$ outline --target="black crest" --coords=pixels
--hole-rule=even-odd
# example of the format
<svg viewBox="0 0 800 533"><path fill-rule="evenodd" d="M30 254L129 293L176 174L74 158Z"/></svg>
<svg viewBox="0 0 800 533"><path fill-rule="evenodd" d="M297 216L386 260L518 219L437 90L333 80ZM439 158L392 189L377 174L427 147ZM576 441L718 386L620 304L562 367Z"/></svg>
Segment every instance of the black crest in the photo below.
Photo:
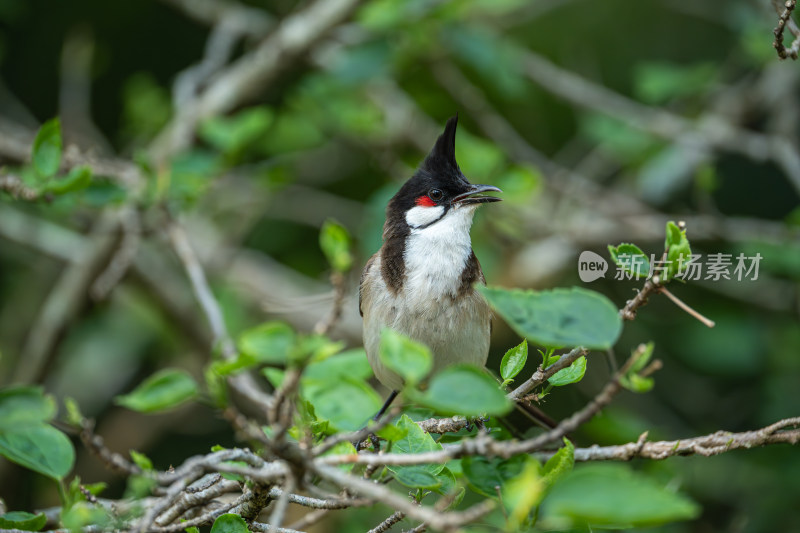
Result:
<svg viewBox="0 0 800 533"><path fill-rule="evenodd" d="M422 164L421 168L439 175L450 175L455 173L457 177L461 175L455 156L455 141L458 119L458 114L447 120L444 131L438 138L434 146Z"/></svg>

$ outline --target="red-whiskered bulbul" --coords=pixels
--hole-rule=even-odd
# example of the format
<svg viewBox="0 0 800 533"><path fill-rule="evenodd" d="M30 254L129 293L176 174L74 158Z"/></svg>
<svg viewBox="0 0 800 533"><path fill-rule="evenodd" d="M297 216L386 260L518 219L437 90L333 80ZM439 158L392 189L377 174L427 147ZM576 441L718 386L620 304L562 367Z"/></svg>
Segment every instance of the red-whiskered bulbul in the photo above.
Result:
<svg viewBox="0 0 800 533"><path fill-rule="evenodd" d="M383 364L378 355L382 329L390 328L428 346L433 354L433 374L451 364L466 363L482 366L486 363L490 343L491 315L489 306L472 285L485 282L481 267L471 247L470 230L476 208L482 204L501 200L481 193L502 191L493 185L472 185L462 173L455 159L455 139L457 120L456 115L447 121L444 131L416 172L387 204L382 248L370 258L362 272L359 295L359 305L363 320L363 341L369 361L378 380L393 391L378 416L384 412L403 385L402 378Z"/></svg>

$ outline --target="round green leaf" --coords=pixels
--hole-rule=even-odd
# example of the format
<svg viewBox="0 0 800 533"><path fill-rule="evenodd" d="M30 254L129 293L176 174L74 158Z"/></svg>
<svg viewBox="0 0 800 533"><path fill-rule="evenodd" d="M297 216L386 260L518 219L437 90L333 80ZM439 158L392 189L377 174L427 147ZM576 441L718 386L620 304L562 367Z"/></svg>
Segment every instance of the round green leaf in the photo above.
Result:
<svg viewBox="0 0 800 533"><path fill-rule="evenodd" d="M555 484L542 504L542 520L578 525L611 526L617 528L646 527L672 521L692 519L700 513L700 507L686 497L668 490L642 474L636 473L627 466L618 464L591 464L576 469Z"/></svg>
<svg viewBox="0 0 800 533"><path fill-rule="evenodd" d="M57 117L48 121L42 125L37 134L32 147L32 159L33 165L37 173L43 177L49 178L55 175L59 168L62 150L62 141L60 127L60 122Z"/></svg>
<svg viewBox="0 0 800 533"><path fill-rule="evenodd" d="M11 387L0 391L0 431L18 428L22 425L37 425L50 420L56 415L56 406L52 397L44 395L42 387Z"/></svg>
<svg viewBox="0 0 800 533"><path fill-rule="evenodd" d="M462 466L464 474L469 482L471 488L478 493L491 498L498 498L499 494L498 489L502 488L506 481L519 475L528 462L536 462L528 455L518 455L507 459L496 457L490 459L482 456L467 456L462 459Z"/></svg>
<svg viewBox="0 0 800 533"><path fill-rule="evenodd" d="M547 347L560 348L567 346L584 346L591 349L608 349L615 343L621 332L622 324L617 309L609 299L597 292L577 287L544 291L520 290L478 286L478 288L492 306L518 334L532 341Z"/></svg>
<svg viewBox="0 0 800 533"><path fill-rule="evenodd" d="M146 413L161 411L174 407L196 396L198 392L198 387L195 381L187 372L177 369L165 369L149 377L133 391L127 395L115 397L116 403L135 411Z"/></svg>
<svg viewBox="0 0 800 533"><path fill-rule="evenodd" d="M509 380L515 377L523 368L527 359L528 351L527 340L523 339L521 343L515 347L507 351L501 362L500 369L501 377L505 380Z"/></svg>
<svg viewBox="0 0 800 533"><path fill-rule="evenodd" d="M245 331L239 338L238 346L240 351L261 363L282 364L287 362L290 351L294 344L295 338L294 332L290 326L282 322L268 322L255 328Z"/></svg>
<svg viewBox="0 0 800 533"><path fill-rule="evenodd" d="M47 521L46 517L43 513L35 514L19 511L14 511L0 515L0 529L13 529L27 531L38 531L43 528Z"/></svg>
<svg viewBox="0 0 800 533"><path fill-rule="evenodd" d="M391 329L383 329L379 353L380 360L389 368L404 378L406 384L412 385L417 383L427 376L432 367L432 357L429 348Z"/></svg>
<svg viewBox="0 0 800 533"><path fill-rule="evenodd" d="M334 380L328 381L304 380L302 385L304 393L314 407L317 416L328 420L332 426L343 431L351 431L361 429L367 422L382 406L382 400L376 392L362 381L338 377Z"/></svg>
<svg viewBox="0 0 800 533"><path fill-rule="evenodd" d="M419 396L418 401L442 414L449 415L476 416L484 414L495 415L501 415L511 410L512 404L500 390L496 381L479 368L466 365L455 365L447 368L433 377L427 391Z"/></svg>
<svg viewBox="0 0 800 533"><path fill-rule="evenodd" d="M228 513L220 516L216 519L211 529L211 533L249 533L245 520L239 515Z"/></svg>
<svg viewBox="0 0 800 533"><path fill-rule="evenodd" d="M22 427L0 432L0 454L15 463L35 471L56 480L60 480L71 471L75 458L75 453L72 443L66 435L53 427L48 425L41 425Z"/></svg>

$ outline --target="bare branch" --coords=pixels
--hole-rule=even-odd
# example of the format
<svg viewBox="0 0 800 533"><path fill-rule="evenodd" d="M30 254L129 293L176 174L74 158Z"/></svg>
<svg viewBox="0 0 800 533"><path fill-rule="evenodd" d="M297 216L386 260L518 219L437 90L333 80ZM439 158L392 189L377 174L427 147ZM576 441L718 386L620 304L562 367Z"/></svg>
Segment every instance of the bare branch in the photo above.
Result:
<svg viewBox="0 0 800 533"><path fill-rule="evenodd" d="M798 56L798 50L800 47L800 37L796 38L788 50L783 43L783 34L787 25L791 23L791 16L796 6L796 0L787 0L784 4L784 8L780 14L776 28L773 31L775 38L772 46L775 48L780 59L790 58L796 60Z"/></svg>

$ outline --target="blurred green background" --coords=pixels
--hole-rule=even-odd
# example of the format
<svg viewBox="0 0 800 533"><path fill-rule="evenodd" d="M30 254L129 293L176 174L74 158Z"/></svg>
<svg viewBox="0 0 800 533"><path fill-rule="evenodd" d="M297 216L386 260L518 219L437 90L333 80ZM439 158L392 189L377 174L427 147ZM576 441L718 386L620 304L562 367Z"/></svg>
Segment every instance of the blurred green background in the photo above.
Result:
<svg viewBox="0 0 800 533"><path fill-rule="evenodd" d="M642 282L607 278L585 285L578 279L577 256L586 249L608 257L606 245L633 241L649 254L661 253L666 220L685 220L695 253L762 254L758 281L699 281L671 287L675 294L718 324L710 330L663 298L654 298L626 328L616 354L620 359L635 345L652 339L665 365L649 395L626 394L574 436L577 445L625 443L648 431L651 439L680 439L721 430L746 431L800 413L800 168L797 143L800 121L800 66L779 61L771 45L777 14L769 1L658 0L590 2L586 0L377 0L362 2L351 17L317 40L227 114L201 121L191 142L166 168L154 166L147 149L189 94L209 86L224 64L246 54L285 17L307 5L289 1L247 2L248 14L233 33L215 29L197 13L219 2L175 0L133 2L1 0L0 11L0 118L19 130L35 131L44 120L60 115L65 138L98 158L113 154L138 162L150 180L140 197L101 177L82 193L30 204L0 193L0 383L39 382L58 397L75 396L113 450L142 450L162 469L214 444L233 445L231 429L209 409L197 405L152 418L126 411L111 402L158 368L180 365L199 375L208 357L209 334L178 263L167 246L155 205L163 202L184 218L234 334L273 317L307 331L329 311L333 298L317 232L327 218L339 220L356 239L360 260L348 280L344 317L332 333L352 347L361 346L356 291L360 267L379 246L384 204L422 159L448 117L459 112L457 159L469 180L501 186L505 202L479 211L473 231L474 246L490 284L539 288L580 285L603 292L621 307ZM745 532L800 531L800 459L795 448L776 446L721 455L635 463L704 505L699 519L662 528L671 532ZM89 262L91 243L103 237L103 213L133 208L140 260L108 295L88 290L107 261ZM33 474L0 459L0 495L12 510L55 505L54 488ZM553 391L541 407L558 420L593 397L610 373L604 354L593 354L581 385ZM110 480L112 496L124 487L80 447L76 471L85 481ZM325 530L358 531L381 520L386 512L360 510ZM503 352L520 340L504 325L496 322L489 367L496 371ZM71 306L53 323L62 299Z"/></svg>

